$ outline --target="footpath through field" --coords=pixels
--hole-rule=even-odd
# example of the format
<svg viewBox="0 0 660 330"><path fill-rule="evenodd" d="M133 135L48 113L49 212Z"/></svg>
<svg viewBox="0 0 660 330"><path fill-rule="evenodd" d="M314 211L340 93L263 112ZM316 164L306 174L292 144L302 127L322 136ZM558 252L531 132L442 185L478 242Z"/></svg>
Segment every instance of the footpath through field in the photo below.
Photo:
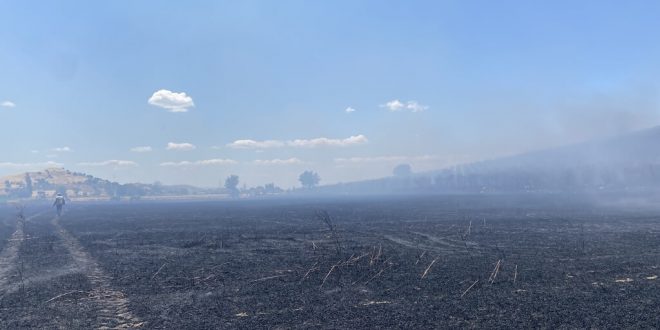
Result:
<svg viewBox="0 0 660 330"><path fill-rule="evenodd" d="M94 288L89 293L88 299L99 307L97 316L100 328L135 328L140 327L144 324L137 317L132 314L128 307L129 303L128 300L123 292L113 289L110 284L111 279L100 267L90 254L83 249L78 241L59 224L59 217L54 217L52 222L64 244L78 268L90 281Z"/></svg>
<svg viewBox="0 0 660 330"><path fill-rule="evenodd" d="M29 221L46 212L42 211L25 219L22 215L17 216L15 223L16 229L0 254L0 292L5 293L9 288L12 274L14 273L17 267L16 261L21 244L25 239L24 226L26 221Z"/></svg>
<svg viewBox="0 0 660 330"><path fill-rule="evenodd" d="M15 230L0 253L0 328L74 328L127 329L140 328L144 324L128 309L129 303L124 293L113 288L110 283L111 277L107 275L90 254L82 248L78 241L60 225L59 218L50 216L50 210L45 210L26 218L20 215L15 218Z"/></svg>

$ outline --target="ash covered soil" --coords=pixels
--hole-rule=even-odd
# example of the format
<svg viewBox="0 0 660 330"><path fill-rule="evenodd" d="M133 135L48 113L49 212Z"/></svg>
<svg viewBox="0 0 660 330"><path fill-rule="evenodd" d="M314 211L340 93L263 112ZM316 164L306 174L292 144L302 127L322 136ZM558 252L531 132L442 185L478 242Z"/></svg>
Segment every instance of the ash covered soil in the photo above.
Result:
<svg viewBox="0 0 660 330"><path fill-rule="evenodd" d="M289 201L282 200L209 202L73 204L59 220L48 206L28 205L21 220L11 208L0 209L0 328L247 328L503 328L587 328L658 328L660 311L660 210L611 208L570 197L438 196Z"/></svg>

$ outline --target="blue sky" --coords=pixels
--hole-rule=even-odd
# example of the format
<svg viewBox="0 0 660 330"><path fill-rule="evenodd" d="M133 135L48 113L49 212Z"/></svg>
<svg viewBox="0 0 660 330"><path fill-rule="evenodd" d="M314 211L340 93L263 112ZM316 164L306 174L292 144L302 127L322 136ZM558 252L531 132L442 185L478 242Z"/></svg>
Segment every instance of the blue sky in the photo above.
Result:
<svg viewBox="0 0 660 330"><path fill-rule="evenodd" d="M316 170L325 184L389 175L396 164L408 163L420 171L585 140L658 125L659 118L660 36L660 5L653 1L229 1L1 1L0 6L0 132L0 176L55 165L123 182L187 183L212 187L229 174L238 174L248 186L273 182L286 188L297 185L297 175L305 169Z"/></svg>

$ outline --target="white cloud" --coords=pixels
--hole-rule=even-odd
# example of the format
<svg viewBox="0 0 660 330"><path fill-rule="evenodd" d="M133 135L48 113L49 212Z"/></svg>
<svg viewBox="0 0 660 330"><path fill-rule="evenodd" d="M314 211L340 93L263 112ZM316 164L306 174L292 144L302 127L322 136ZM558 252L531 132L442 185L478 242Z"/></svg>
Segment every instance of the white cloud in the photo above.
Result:
<svg viewBox="0 0 660 330"><path fill-rule="evenodd" d="M408 101L405 108L413 112L421 112L427 110L429 107L425 105L420 104L416 101Z"/></svg>
<svg viewBox="0 0 660 330"><path fill-rule="evenodd" d="M356 111L356 109L349 106L349 108L348 106L345 110L346 113L351 113Z"/></svg>
<svg viewBox="0 0 660 330"><path fill-rule="evenodd" d="M288 165L303 164L304 162L297 158L291 158L287 159L280 159L260 160L256 160L252 162L256 165Z"/></svg>
<svg viewBox="0 0 660 330"><path fill-rule="evenodd" d="M397 111L401 110L405 108L405 104L404 104L397 99L395 100L390 101L383 105L381 105L381 107L385 107L389 109L391 111Z"/></svg>
<svg viewBox="0 0 660 330"><path fill-rule="evenodd" d="M101 166L125 167L132 167L137 166L139 165L135 162L126 160L105 160L107 161L93 162L81 162L76 165L81 166L90 166L94 167Z"/></svg>
<svg viewBox="0 0 660 330"><path fill-rule="evenodd" d="M9 101L4 101L0 103L1 108L2 107L9 108L13 108L17 105L13 102Z"/></svg>
<svg viewBox="0 0 660 330"><path fill-rule="evenodd" d="M230 165L238 163L234 160L228 159L210 159L208 160L202 160L195 162L195 164L200 165Z"/></svg>
<svg viewBox="0 0 660 330"><path fill-rule="evenodd" d="M418 161L428 161L439 160L443 159L443 157L432 155L422 155L418 156L381 156L361 157L339 158L335 158L334 161L336 163L341 164L374 163L398 162L411 161L409 162Z"/></svg>
<svg viewBox="0 0 660 330"><path fill-rule="evenodd" d="M38 154L39 152L39 150L31 150L30 152L34 154Z"/></svg>
<svg viewBox="0 0 660 330"><path fill-rule="evenodd" d="M421 104L414 100L408 101L404 103L397 99L395 99L379 106L385 108L392 112L407 110L413 112L421 112L429 109L429 107Z"/></svg>
<svg viewBox="0 0 660 330"><path fill-rule="evenodd" d="M71 152L73 151L70 147L66 146L62 147L57 147L52 149L52 151L57 152Z"/></svg>
<svg viewBox="0 0 660 330"><path fill-rule="evenodd" d="M286 145L283 141L273 140L258 141L247 139L237 140L231 143L227 144L227 147L238 149L261 149L282 147Z"/></svg>
<svg viewBox="0 0 660 330"><path fill-rule="evenodd" d="M192 162L190 161L170 162L166 162L160 163L160 166L167 167L172 167L195 166L200 166L223 165L233 165L238 163L237 161L230 159L209 159L207 160L201 160Z"/></svg>
<svg viewBox="0 0 660 330"><path fill-rule="evenodd" d="M362 163L383 162L404 161L408 158L404 156L377 156L375 157L360 157L340 158L336 158L333 160L337 163Z"/></svg>
<svg viewBox="0 0 660 330"><path fill-rule="evenodd" d="M312 148L328 146L339 147L343 147L361 144L367 143L368 139L363 135L357 135L355 136L350 136L349 138L341 139L331 139L323 137L319 138L304 140L306 139L299 139L287 142L287 145L294 147Z"/></svg>
<svg viewBox="0 0 660 330"><path fill-rule="evenodd" d="M63 167L63 163L58 163L51 161L46 161L48 162L36 163L20 163L4 162L0 162L0 168L18 169L31 168L44 168L59 167Z"/></svg>
<svg viewBox="0 0 660 330"><path fill-rule="evenodd" d="M423 155L421 156L417 156L413 157L413 160L425 161L438 160L446 160L459 159L464 157L462 156L458 156L444 157L433 155Z"/></svg>
<svg viewBox="0 0 660 330"><path fill-rule="evenodd" d="M139 153L150 152L152 151L152 147L150 146L138 146L130 149L131 152L137 152Z"/></svg>
<svg viewBox="0 0 660 330"><path fill-rule="evenodd" d="M191 97L187 95L184 91L179 93L163 89L157 91L149 98L148 102L149 104L163 108L170 112L187 112L189 108L194 107L194 103Z"/></svg>
<svg viewBox="0 0 660 330"><path fill-rule="evenodd" d="M196 149L196 146L192 144L188 143L179 143L169 142L167 145L166 149L169 150L184 151L188 151Z"/></svg>
<svg viewBox="0 0 660 330"><path fill-rule="evenodd" d="M366 136L360 134L343 139L332 139L323 137L311 139L298 139L286 141L274 140L257 141L253 140L237 140L231 143L227 144L228 147L236 149L261 149L285 147L312 148L321 147L343 147L363 144L368 142Z"/></svg>
<svg viewBox="0 0 660 330"><path fill-rule="evenodd" d="M164 162L159 164L160 166L165 167L169 167L184 166L193 165L193 163L189 161L183 161L179 162Z"/></svg>

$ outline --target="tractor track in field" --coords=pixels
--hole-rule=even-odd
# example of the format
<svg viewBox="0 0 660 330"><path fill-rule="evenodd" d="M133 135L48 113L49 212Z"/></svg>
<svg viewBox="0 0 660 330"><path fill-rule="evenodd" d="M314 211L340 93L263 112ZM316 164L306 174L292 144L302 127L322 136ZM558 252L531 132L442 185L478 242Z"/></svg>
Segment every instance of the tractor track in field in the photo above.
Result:
<svg viewBox="0 0 660 330"><path fill-rule="evenodd" d="M108 276L94 259L80 244L77 239L68 232L60 225L58 217L54 217L52 222L58 235L62 240L63 244L74 260L74 262L82 274L86 276L92 284L93 288L85 299L87 299L97 307L96 316L97 316L96 327L100 329L130 329L143 327L144 323L129 310L129 301L125 294L119 290L113 289L110 283L112 277Z"/></svg>
<svg viewBox="0 0 660 330"><path fill-rule="evenodd" d="M0 294L3 295L10 289L10 280L17 267L18 252L21 245L26 238L24 230L24 224L29 221L45 213L47 211L41 211L29 217L25 218L18 217L16 220L16 229L9 239L4 249L0 253Z"/></svg>

